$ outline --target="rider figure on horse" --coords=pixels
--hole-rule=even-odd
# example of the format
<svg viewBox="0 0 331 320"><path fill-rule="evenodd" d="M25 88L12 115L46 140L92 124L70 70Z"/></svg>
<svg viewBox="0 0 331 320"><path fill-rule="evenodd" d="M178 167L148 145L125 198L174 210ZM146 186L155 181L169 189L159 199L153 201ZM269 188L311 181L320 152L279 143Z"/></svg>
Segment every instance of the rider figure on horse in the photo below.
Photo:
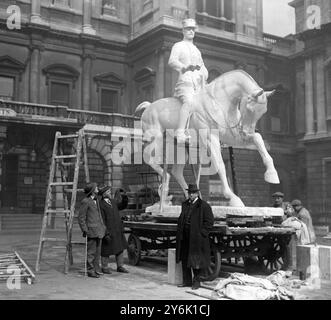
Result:
<svg viewBox="0 0 331 320"><path fill-rule="evenodd" d="M185 132L186 125L189 118L195 94L199 92L204 86L208 77L208 71L205 66L199 49L194 45L193 41L197 27L195 19L185 19L183 22L183 40L174 44L170 56L168 65L179 73L179 77L176 84L174 96L180 99L183 104L179 114L179 123L177 131L177 140L179 143L183 143L190 138Z"/></svg>

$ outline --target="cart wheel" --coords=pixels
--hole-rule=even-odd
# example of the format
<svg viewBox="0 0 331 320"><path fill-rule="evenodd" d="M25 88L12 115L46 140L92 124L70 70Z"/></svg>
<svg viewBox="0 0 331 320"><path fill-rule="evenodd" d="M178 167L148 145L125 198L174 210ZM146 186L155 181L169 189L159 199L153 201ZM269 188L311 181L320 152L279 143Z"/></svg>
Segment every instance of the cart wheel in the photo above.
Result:
<svg viewBox="0 0 331 320"><path fill-rule="evenodd" d="M221 268L221 253L218 251L216 246L212 246L211 249L211 263L209 268L208 269L208 273L206 281L211 281L215 280L218 276Z"/></svg>
<svg viewBox="0 0 331 320"><path fill-rule="evenodd" d="M276 271L286 268L287 264L286 253L282 247L278 242L274 242L272 247L267 251L269 251L266 255L262 256L259 256L258 259L262 267L267 274L270 274Z"/></svg>
<svg viewBox="0 0 331 320"><path fill-rule="evenodd" d="M141 242L139 238L133 234L130 234L128 238L128 248L127 250L129 262L130 265L138 265L140 261L141 257Z"/></svg>

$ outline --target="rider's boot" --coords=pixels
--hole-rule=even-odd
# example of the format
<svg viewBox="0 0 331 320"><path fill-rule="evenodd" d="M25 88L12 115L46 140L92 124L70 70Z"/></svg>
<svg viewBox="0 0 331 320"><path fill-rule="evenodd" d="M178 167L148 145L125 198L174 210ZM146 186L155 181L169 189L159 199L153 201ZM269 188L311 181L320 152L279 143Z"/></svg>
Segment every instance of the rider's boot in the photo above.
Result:
<svg viewBox="0 0 331 320"><path fill-rule="evenodd" d="M185 103L181 108L179 115L179 124L178 128L176 132L177 141L178 143L182 143L189 142L189 139L192 137L185 132L185 127L189 117L189 107L187 103Z"/></svg>

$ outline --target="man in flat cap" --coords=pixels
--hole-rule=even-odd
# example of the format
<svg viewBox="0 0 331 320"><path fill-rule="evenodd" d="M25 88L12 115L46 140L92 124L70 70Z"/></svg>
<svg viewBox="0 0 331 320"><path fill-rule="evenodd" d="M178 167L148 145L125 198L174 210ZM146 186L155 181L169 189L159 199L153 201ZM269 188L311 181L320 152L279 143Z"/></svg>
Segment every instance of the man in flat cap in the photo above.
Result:
<svg viewBox="0 0 331 320"><path fill-rule="evenodd" d="M119 211L125 209L128 203L128 197L123 189L119 189L115 194L114 200L111 196L111 186L106 186L100 189L99 194L103 198L100 202L101 213L106 227L106 234L102 241L101 257L102 269L103 273L110 274L111 272L109 267L110 255L115 255L117 267L117 272L128 273L127 269L124 266L124 258L123 253L128 245L124 233L123 223L120 216Z"/></svg>
<svg viewBox="0 0 331 320"><path fill-rule="evenodd" d="M183 104L180 111L179 118L179 123L177 131L177 140L179 143L183 143L191 137L185 135L186 125L190 115L194 99L194 95L200 91L206 83L208 76L208 71L205 66L199 49L194 45L193 41L197 27L195 19L186 19L182 21L183 29L183 40L174 44L172 48L168 63L171 68L178 72L179 76L175 89L175 97L178 97Z"/></svg>
<svg viewBox="0 0 331 320"><path fill-rule="evenodd" d="M97 197L98 192L98 188L96 183L90 183L85 186L84 192L86 196L82 201L79 211L78 219L79 225L83 233L83 237L87 237L87 273L89 277L99 278L102 273L100 266L101 248L101 241L105 234L106 228L103 221L100 211L99 203Z"/></svg>
<svg viewBox="0 0 331 320"><path fill-rule="evenodd" d="M276 208L282 208L284 212L284 215L283 220L284 220L288 217L293 215L294 211L290 203L288 202L284 202L284 194L281 192L279 191L272 194L273 202L273 207Z"/></svg>
<svg viewBox="0 0 331 320"><path fill-rule="evenodd" d="M301 220L307 227L309 235L309 243L314 243L316 242L316 238L313 225L311 216L309 212L306 208L304 208L301 201L297 199L296 199L292 201L291 204L295 211L295 214L299 220Z"/></svg>
<svg viewBox="0 0 331 320"><path fill-rule="evenodd" d="M176 243L176 263L182 262L183 283L178 287L192 286L193 291L194 290L199 288L202 274L210 265L210 250L209 235L214 223L214 217L210 205L206 202L199 198L199 190L196 184L189 184L188 189L189 199L183 202L180 216L178 220ZM193 280L192 277L192 270L193 272Z"/></svg>

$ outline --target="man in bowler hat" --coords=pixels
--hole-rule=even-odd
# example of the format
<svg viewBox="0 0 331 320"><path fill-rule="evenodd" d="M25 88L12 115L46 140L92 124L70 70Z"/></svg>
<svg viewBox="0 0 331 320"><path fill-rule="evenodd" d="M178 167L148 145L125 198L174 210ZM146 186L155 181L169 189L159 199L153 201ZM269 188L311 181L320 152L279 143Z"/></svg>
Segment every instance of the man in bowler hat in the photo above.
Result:
<svg viewBox="0 0 331 320"><path fill-rule="evenodd" d="M98 192L98 188L96 183L88 183L84 189L86 196L82 201L79 211L78 219L79 225L83 233L83 237L87 237L87 273L89 277L99 278L102 273L100 266L101 248L101 241L105 234L106 228L103 221L100 211L99 204L97 197Z"/></svg>
<svg viewBox="0 0 331 320"><path fill-rule="evenodd" d="M123 251L128 247L124 232L123 223L120 216L119 211L125 209L128 203L128 198L124 190L120 189L115 194L115 198L112 200L111 193L111 186L105 186L98 191L102 198L100 205L101 212L106 228L106 234L102 241L101 257L102 271L106 274L111 274L110 268L108 266L110 258L108 257L111 255L115 255L117 266L117 272L128 273L127 269L124 266L124 262Z"/></svg>
<svg viewBox="0 0 331 320"><path fill-rule="evenodd" d="M214 217L210 205L201 199L198 194L199 190L196 184L189 184L188 190L189 199L188 199L182 203L182 209L178 221L176 243L176 263L182 262L183 282L179 287L192 286L193 290L198 289L200 286L202 271L209 267L210 263L210 250L209 235L214 223ZM193 280L192 277L192 270L193 272Z"/></svg>

